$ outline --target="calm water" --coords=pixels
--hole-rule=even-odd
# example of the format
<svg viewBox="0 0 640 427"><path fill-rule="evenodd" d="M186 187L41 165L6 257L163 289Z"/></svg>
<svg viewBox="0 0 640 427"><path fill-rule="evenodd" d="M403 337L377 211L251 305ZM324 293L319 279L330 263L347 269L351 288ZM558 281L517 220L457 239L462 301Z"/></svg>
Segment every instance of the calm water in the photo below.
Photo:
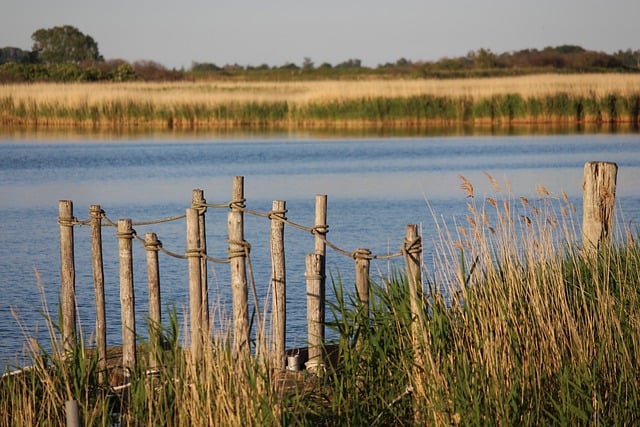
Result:
<svg viewBox="0 0 640 427"><path fill-rule="evenodd" d="M5 137L0 144L0 369L22 351L25 331L46 341L41 302L35 271L39 273L50 311L56 313L60 285L57 211L58 199L73 199L75 217L86 220L90 204L100 204L110 219L131 218L136 222L182 214L190 204L192 188L203 188L208 203L226 203L230 198L232 176L243 174L248 208L264 212L270 210L272 200L287 200L288 219L306 226L313 226L315 194L328 194L329 240L349 252L361 246L380 254L399 251L406 224L415 223L423 225L426 257L434 236L432 214L448 219L465 214L467 201L460 189L459 174L471 179L479 196L493 194L485 172L502 182L507 178L516 196L535 197L536 184L542 184L556 196L564 191L579 206L584 162L595 160L618 162L618 201L625 222L635 225L640 216L640 136L634 133L590 135L337 139L304 139L293 137L258 137L211 140L158 137L105 140L49 140ZM305 342L305 309L304 254L313 251L313 239L309 233L286 227L288 285L288 344ZM90 251L89 228L76 226L76 286L83 329L88 336L93 330L93 287L88 255ZM103 230L109 343L118 344L120 335L117 243L112 228ZM268 220L247 215L245 219L256 285L261 296L267 292L269 280ZM162 307L175 306L181 314L188 305L186 262L161 255ZM208 253L216 258L226 258L226 210L209 209L207 213ZM135 227L139 235L155 231L165 248L183 254L185 249L184 220L159 225ZM145 253L141 245L134 245L135 288L138 311L137 327L142 331L147 303ZM229 302L228 275L225 265L209 266L210 302L226 307ZM341 275L348 286L353 260L329 250L327 264L332 275ZM401 265L401 260L374 264L372 273ZM13 317L10 310L16 312L21 325Z"/></svg>

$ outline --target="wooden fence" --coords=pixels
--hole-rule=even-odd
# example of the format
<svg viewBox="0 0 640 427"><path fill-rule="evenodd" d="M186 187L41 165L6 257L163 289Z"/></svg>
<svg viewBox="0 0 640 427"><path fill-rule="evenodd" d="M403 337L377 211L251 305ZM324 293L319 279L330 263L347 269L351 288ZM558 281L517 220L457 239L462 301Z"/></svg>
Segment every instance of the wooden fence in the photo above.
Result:
<svg viewBox="0 0 640 427"><path fill-rule="evenodd" d="M96 344L100 367L105 368L107 350L102 243L102 229L106 226L115 227L118 241L122 339L122 364L125 370L135 369L137 364L133 259L132 250L133 240L141 241L146 251L147 277L149 289L149 325L161 325L160 303L159 252L187 260L189 281L189 324L191 355L196 360L202 357L203 347L210 334L207 270L208 262L229 264L232 301L233 352L249 353L250 332L248 302L250 283L246 270L250 269L249 244L244 237L244 214L251 214L271 220L270 239L272 272L271 285L272 298L271 315L271 358L276 368L286 368L286 282L284 233L285 225L307 231L314 235L314 252L305 257L307 301L308 370L317 369L324 361L326 273L325 264L327 247L354 259L357 297L368 305L369 297L369 269L371 260L404 257L408 280L411 287L411 310L416 317L421 313L422 273L422 243L416 224L407 225L400 251L394 254L376 255L366 248L359 248L352 252L346 252L327 241L327 195L316 195L314 224L308 227L286 220L286 201L273 201L272 210L266 213L257 212L246 208L244 194L244 178L236 175L232 182L231 200L227 203L207 204L202 190L193 190L191 207L187 208L185 214L155 222L186 218L187 249L185 254L172 253L162 247L155 233L146 233L143 239L136 235L132 219L109 220L99 205L89 207L89 219L81 222L74 217L72 201L59 201L59 226L60 230L62 335L64 346L71 346L76 340L76 316L74 241L74 226L91 226L91 248L96 310ZM589 162L584 166L583 197L583 247L591 251L610 241L614 208L617 165L605 162ZM210 208L228 209L228 258L224 260L215 259L207 255L205 211ZM149 339L154 340L154 331L149 330ZM154 222L138 223L148 225Z"/></svg>

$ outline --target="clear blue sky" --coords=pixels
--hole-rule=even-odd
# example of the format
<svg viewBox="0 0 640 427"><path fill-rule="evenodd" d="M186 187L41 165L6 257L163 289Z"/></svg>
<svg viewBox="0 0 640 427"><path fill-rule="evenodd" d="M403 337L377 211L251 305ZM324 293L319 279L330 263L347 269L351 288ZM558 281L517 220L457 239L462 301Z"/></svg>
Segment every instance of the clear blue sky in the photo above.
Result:
<svg viewBox="0 0 640 427"><path fill-rule="evenodd" d="M463 56L472 50L487 48L497 53L565 44L576 44L588 49L611 53L621 49L640 49L640 0L314 0L105 0L0 0L0 47L11 46L31 50L31 35L35 30L68 24L93 37L105 59L152 60L171 68L190 67L192 62L235 63L243 65L281 65L288 62L299 64L308 56L317 65L323 62L334 64L353 58L361 59L364 65L373 66L403 58L415 61Z"/></svg>

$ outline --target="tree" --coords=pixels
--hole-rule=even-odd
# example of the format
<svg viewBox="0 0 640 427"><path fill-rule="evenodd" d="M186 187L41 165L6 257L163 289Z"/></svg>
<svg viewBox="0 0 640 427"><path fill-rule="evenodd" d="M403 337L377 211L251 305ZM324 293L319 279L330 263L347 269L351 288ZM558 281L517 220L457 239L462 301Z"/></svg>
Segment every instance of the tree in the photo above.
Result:
<svg viewBox="0 0 640 427"><path fill-rule="evenodd" d="M30 52L18 48L12 47L5 47L0 49L0 64L11 62L20 63L26 63L30 62Z"/></svg>
<svg viewBox="0 0 640 427"><path fill-rule="evenodd" d="M78 64L83 61L103 61L103 57L100 55L97 44L92 37L84 34L76 28L68 25L44 29L40 29L34 32L31 37L34 43L32 49L37 55L38 59L42 62L47 64L54 63L74 63Z"/></svg>

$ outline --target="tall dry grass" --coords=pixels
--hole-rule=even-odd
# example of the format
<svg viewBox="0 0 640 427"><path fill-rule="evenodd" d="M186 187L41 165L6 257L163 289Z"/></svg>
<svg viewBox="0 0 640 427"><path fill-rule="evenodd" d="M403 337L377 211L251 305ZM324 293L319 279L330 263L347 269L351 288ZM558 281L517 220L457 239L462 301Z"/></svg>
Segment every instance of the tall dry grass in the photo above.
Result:
<svg viewBox="0 0 640 427"><path fill-rule="evenodd" d="M393 124L430 121L466 122L476 120L528 121L571 120L637 121L640 76L632 74L598 74L570 75L544 74L528 76L447 80L421 79L404 80L316 81L282 82L205 82L139 83L56 83L10 84L0 86L0 121L6 124L88 126L206 126L256 124L295 125L325 124L360 121Z"/></svg>
<svg viewBox="0 0 640 427"><path fill-rule="evenodd" d="M8 84L0 86L0 99L10 97L14 102L57 105L68 108L76 108L84 106L99 106L117 101L122 102L149 103L162 106L197 104L214 105L233 103L255 103L286 102L297 105L338 100L355 100L365 98L392 98L428 95L432 96L485 98L513 93L524 97L540 97L558 93L566 93L571 96L603 96L614 93L624 96L640 92L640 74L543 74L526 76L443 80L429 79L410 79L342 81L338 80L289 82L186 82L72 83L62 84L54 83Z"/></svg>

